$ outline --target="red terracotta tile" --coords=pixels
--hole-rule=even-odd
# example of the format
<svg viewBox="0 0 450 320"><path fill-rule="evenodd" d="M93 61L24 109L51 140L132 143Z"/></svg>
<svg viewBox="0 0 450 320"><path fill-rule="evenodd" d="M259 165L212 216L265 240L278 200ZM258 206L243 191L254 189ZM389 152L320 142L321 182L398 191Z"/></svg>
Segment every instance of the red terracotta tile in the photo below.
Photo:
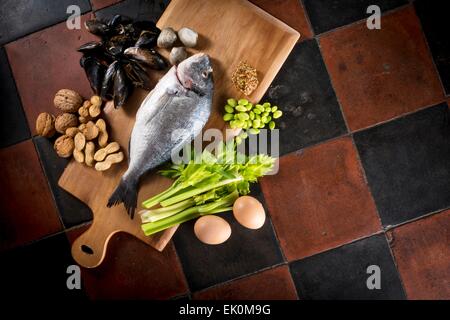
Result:
<svg viewBox="0 0 450 320"><path fill-rule="evenodd" d="M288 268L287 266L281 266L269 270L263 271L259 273L205 290L194 294L192 298L200 300L294 300L298 299L295 287Z"/></svg>
<svg viewBox="0 0 450 320"><path fill-rule="evenodd" d="M76 50L80 45L93 40L98 40L95 36L89 33L83 26L84 20L89 19L90 14L82 16L82 28L78 30L69 30L64 22L39 32L35 33L6 45L6 49L13 73L27 118L30 127L35 135L35 121L39 113L46 111L52 113L57 113L56 109L53 105L53 99L56 92L62 88L74 89L84 96L88 96L92 94L89 84L84 72L79 63L81 55Z"/></svg>
<svg viewBox="0 0 450 320"><path fill-rule="evenodd" d="M84 290L91 299L167 299L185 294L189 291L172 242L163 251L159 252L131 235L120 233L113 236L108 245L105 259L99 267L92 269L82 268L82 275ZM71 243L90 226L82 226L82 227L70 230L66 235Z"/></svg>
<svg viewBox="0 0 450 320"><path fill-rule="evenodd" d="M450 257L449 253L450 243L450 209L423 219L398 227L390 232L391 245L406 292L409 299L450 299Z"/></svg>
<svg viewBox="0 0 450 320"><path fill-rule="evenodd" d="M284 22L288 25L297 30L301 35L299 42L313 37L313 33L308 20L303 6L300 0L249 0L253 3L261 8L265 11Z"/></svg>
<svg viewBox="0 0 450 320"><path fill-rule="evenodd" d="M344 137L285 156L280 159L279 171L276 175L264 177L261 181L263 191L270 214L282 248L289 261L299 259L343 244L364 236L372 234L380 230L380 224L375 205L367 186L358 159L357 154L350 137Z"/></svg>
<svg viewBox="0 0 450 320"><path fill-rule="evenodd" d="M7 148L0 149L0 183L1 187L0 198L0 251L8 249L39 239L43 237L60 231L62 227L46 178L43 172L34 146L32 140L28 140Z"/></svg>
<svg viewBox="0 0 450 320"><path fill-rule="evenodd" d="M324 59L329 71L336 93L341 104L348 124L351 130L357 130L430 105L436 104L444 100L443 91L428 49L418 20L412 7L410 6L382 17L381 24L381 30L369 30L364 22L337 30L320 37L320 43Z"/></svg>
<svg viewBox="0 0 450 320"><path fill-rule="evenodd" d="M92 7L93 10L98 10L109 6L120 2L123 0L90 0Z"/></svg>

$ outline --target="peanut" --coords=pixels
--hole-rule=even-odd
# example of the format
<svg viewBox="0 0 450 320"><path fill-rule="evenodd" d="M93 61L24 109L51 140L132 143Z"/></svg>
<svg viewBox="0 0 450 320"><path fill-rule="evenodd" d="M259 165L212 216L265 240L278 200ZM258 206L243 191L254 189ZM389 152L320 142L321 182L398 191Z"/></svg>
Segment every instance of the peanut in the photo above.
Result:
<svg viewBox="0 0 450 320"><path fill-rule="evenodd" d="M69 127L71 128L67 128L65 134L73 138L75 137L75 136L79 131L80 130L76 127Z"/></svg>
<svg viewBox="0 0 450 320"><path fill-rule="evenodd" d="M75 135L74 139L75 147L76 150L81 151L83 150L86 144L86 139L83 133L79 132Z"/></svg>
<svg viewBox="0 0 450 320"><path fill-rule="evenodd" d="M91 118L95 118L100 115L101 111L101 106L97 104L92 104L89 108L89 114Z"/></svg>
<svg viewBox="0 0 450 320"><path fill-rule="evenodd" d="M98 171L104 171L109 169L112 165L113 164L123 161L124 157L124 156L123 152L119 152L117 153L111 154L107 156L105 160L101 162L97 162L95 165L95 169Z"/></svg>
<svg viewBox="0 0 450 320"><path fill-rule="evenodd" d="M106 124L104 120L102 119L98 119L96 123L96 127L97 126L99 130L98 143L101 148L103 148L107 145L108 139L108 134L106 130Z"/></svg>
<svg viewBox="0 0 450 320"><path fill-rule="evenodd" d="M87 117L80 116L79 119L78 117L80 123L83 124L84 122L84 124L90 121L91 120L93 119L89 116Z"/></svg>
<svg viewBox="0 0 450 320"><path fill-rule="evenodd" d="M81 131L84 135L86 139L87 140L89 141L94 139L98 136L99 132L99 130L97 126L91 121L89 121L85 126L83 129L80 129Z"/></svg>
<svg viewBox="0 0 450 320"><path fill-rule="evenodd" d="M90 141L86 143L85 152L85 161L86 165L91 166L95 165L94 164L94 156L95 146L93 142Z"/></svg>
<svg viewBox="0 0 450 320"><path fill-rule="evenodd" d="M74 148L73 155L75 160L80 163L84 163L85 159L85 155L84 155L83 151L75 149Z"/></svg>
<svg viewBox="0 0 450 320"><path fill-rule="evenodd" d="M100 149L95 153L94 158L97 161L103 161L106 157L108 155L116 152L119 151L120 147L118 143L116 142L111 142L105 147L101 149Z"/></svg>

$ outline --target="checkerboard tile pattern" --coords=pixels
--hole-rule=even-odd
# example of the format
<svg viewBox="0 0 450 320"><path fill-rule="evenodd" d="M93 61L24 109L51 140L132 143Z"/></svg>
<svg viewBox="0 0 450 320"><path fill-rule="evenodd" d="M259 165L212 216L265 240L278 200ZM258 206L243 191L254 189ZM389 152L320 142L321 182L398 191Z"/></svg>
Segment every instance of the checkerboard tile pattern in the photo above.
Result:
<svg viewBox="0 0 450 320"><path fill-rule="evenodd" d="M38 113L51 109L51 99L57 89L68 86L88 96L91 90L78 61L77 46L93 38L84 30L67 30L64 23L67 1L19 1L12 11L9 2L0 3L2 12L9 12L0 22L0 93L2 97L0 155L0 208L0 276L3 289L13 296L20 296L25 291L31 297L41 296L40 287L46 286L48 297L84 300L89 299L450 299L449 284L450 190L449 69L450 53L445 14L441 2L394 0L376 1L382 12L380 31L365 28L366 9L373 1L357 0L329 1L322 0L250 1L300 32L302 36L264 97L277 105L285 112L280 124L280 170L277 175L265 177L251 191L264 205L269 217L261 230L243 230L228 213L220 214L231 223L234 231L228 242L218 246L205 246L195 239L191 222L181 226L164 252L159 253L131 236L120 234L112 238L105 262L97 269L82 269L82 291L67 291L65 284L67 266L74 263L70 254L70 243L89 227L92 213L86 206L59 188L57 182L67 162L54 155L51 141L34 136L34 123ZM108 17L120 13L139 19L158 19L169 0L74 0L69 3L81 6L83 21L91 16ZM381 289L370 290L366 284L372 265L381 271ZM27 273L26 265L39 260L39 278Z"/></svg>

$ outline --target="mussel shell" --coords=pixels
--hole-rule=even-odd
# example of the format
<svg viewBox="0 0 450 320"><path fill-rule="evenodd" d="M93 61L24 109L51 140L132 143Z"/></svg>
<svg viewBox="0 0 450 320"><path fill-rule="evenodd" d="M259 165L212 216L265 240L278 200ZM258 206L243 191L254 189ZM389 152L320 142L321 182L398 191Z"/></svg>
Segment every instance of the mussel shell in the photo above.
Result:
<svg viewBox="0 0 450 320"><path fill-rule="evenodd" d="M111 95L111 91L114 81L114 77L119 66L119 62L116 60L109 65L105 73L102 83L100 95L104 100L111 100L113 97L112 93Z"/></svg>
<svg viewBox="0 0 450 320"><path fill-rule="evenodd" d="M124 66L125 71L128 77L133 83L134 86L146 89L146 90L150 90L152 86L151 85L150 77L149 77L147 72L145 68L141 66L139 62L132 60L130 60L130 62Z"/></svg>
<svg viewBox="0 0 450 320"><path fill-rule="evenodd" d="M92 89L97 95L101 92L101 88L103 79L105 72L105 66L96 58L92 56L83 56L80 60L80 64L84 69Z"/></svg>
<svg viewBox="0 0 450 320"><path fill-rule="evenodd" d="M143 31L142 31L136 43L135 44L136 47L150 49L156 46L157 42L157 39L159 34L152 31L145 30Z"/></svg>
<svg viewBox="0 0 450 320"><path fill-rule="evenodd" d="M96 19L92 19L85 22L85 26L90 33L100 36L106 36L110 30L109 26L107 24L102 21Z"/></svg>
<svg viewBox="0 0 450 320"><path fill-rule="evenodd" d="M122 66L119 66L115 74L114 79L114 104L115 108L120 108L125 102L130 94L131 94L132 88L130 81L126 75L126 74Z"/></svg>
<svg viewBox="0 0 450 320"><path fill-rule="evenodd" d="M166 68L167 64L162 56L156 51L152 49L147 49L136 47L129 47L123 52L126 56L143 63L153 69L158 70L162 70Z"/></svg>
<svg viewBox="0 0 450 320"><path fill-rule="evenodd" d="M102 47L103 46L101 42L92 41L87 43L86 43L81 46L77 49L77 51L85 53L96 51L100 50Z"/></svg>
<svg viewBox="0 0 450 320"><path fill-rule="evenodd" d="M118 14L112 17L108 23L108 26L111 28L115 28L120 24L127 24L131 22L131 18Z"/></svg>

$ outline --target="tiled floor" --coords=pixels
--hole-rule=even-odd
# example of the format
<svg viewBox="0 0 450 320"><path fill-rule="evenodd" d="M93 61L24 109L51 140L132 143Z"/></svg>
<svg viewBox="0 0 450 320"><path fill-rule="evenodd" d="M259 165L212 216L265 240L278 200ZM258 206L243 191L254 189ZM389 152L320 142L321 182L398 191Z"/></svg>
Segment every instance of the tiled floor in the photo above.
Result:
<svg viewBox="0 0 450 320"><path fill-rule="evenodd" d="M78 4L85 20L94 12L100 18L120 13L141 19L158 19L169 0L82 0L53 2L48 0L1 2L0 10L7 13L0 21L0 94L3 99L1 111L0 169L0 278L3 291L14 296L83 299L450 299L450 125L449 121L450 51L446 12L441 2L394 0L353 0L331 1L319 0L251 1L299 31L302 36L264 97L277 104L284 112L280 127L281 157L279 174L264 178L252 191L264 204L269 216L263 228L255 231L244 230L226 213L221 215L232 223L234 232L227 242L218 246L203 245L195 239L191 222L181 226L164 252L160 253L131 237L121 233L112 239L104 263L96 269L82 269L82 290L66 290L67 267L74 263L70 254L70 243L87 228L92 216L91 210L56 185L67 162L55 156L51 141L34 136L34 123L38 113L51 109L52 95L61 87L73 88L88 96L91 89L78 63L79 54L73 49L93 37L83 30L69 31L65 26L67 4ZM367 5L378 4L382 10L381 30L367 30L365 22ZM369 289L367 285L376 267L380 274L380 288ZM28 271L33 262L39 275ZM40 288L45 286L49 295L44 297Z"/></svg>

